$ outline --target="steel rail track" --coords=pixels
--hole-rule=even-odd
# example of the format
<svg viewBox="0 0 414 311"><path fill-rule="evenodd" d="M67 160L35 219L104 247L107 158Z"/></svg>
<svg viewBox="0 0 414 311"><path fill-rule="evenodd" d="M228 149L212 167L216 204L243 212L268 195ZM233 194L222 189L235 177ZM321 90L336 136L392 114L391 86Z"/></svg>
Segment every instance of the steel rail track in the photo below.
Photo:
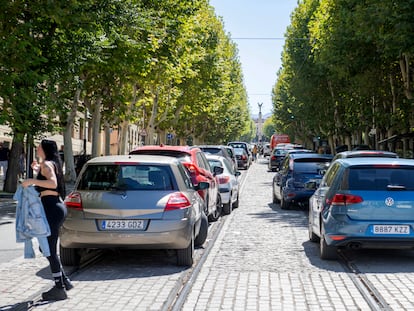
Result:
<svg viewBox="0 0 414 311"><path fill-rule="evenodd" d="M345 270L349 272L349 276L354 284L362 295L372 310L385 311L391 311L393 310L381 294L362 272L358 268L354 262L348 258L346 254L340 250L338 250L339 261Z"/></svg>
<svg viewBox="0 0 414 311"><path fill-rule="evenodd" d="M228 218L220 218L220 220L213 224L212 228L210 228L211 232L208 237L208 242L201 254L196 260L195 265L182 274L173 290L169 294L161 310L162 311L179 311L185 302L198 275L225 223ZM68 276L72 278L88 270L92 266L102 260L104 251L101 250L92 252L86 256L84 256L80 265L67 271ZM9 311L28 311L33 310L36 306L40 306L43 302L41 296L42 293L52 288L49 285L44 287L34 294L28 297L25 302L20 303L7 310ZM249 171L247 171L242 177L239 190L241 194L245 184L246 176Z"/></svg>

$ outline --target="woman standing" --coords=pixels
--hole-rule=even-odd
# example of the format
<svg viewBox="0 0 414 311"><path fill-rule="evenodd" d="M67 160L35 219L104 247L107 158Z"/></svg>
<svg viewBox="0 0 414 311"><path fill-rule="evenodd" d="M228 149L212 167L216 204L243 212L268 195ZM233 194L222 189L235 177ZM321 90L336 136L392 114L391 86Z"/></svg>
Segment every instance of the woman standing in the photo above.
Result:
<svg viewBox="0 0 414 311"><path fill-rule="evenodd" d="M37 173L36 179L27 179L21 183L25 187L34 185L39 193L46 215L47 220L50 226L51 234L48 238L48 242L50 249L51 255L47 257L55 284L55 286L49 291L42 293L43 300L63 300L67 298L66 290L74 288L70 281L65 275L57 251L57 246L59 230L62 225L67 213L66 208L62 200L65 196L65 184L63 178L63 174L62 165L56 143L51 140L42 140L37 149L37 154L39 158L39 163L35 160L30 167Z"/></svg>

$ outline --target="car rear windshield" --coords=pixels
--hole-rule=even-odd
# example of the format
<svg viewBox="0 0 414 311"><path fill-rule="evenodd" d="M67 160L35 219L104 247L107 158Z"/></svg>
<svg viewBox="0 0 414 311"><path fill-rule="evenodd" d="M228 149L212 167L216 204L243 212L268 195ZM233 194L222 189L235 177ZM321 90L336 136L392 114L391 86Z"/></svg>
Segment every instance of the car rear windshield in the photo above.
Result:
<svg viewBox="0 0 414 311"><path fill-rule="evenodd" d="M305 158L303 159L295 159L294 164L294 172L296 173L317 174L323 175L326 171L330 163L330 160L323 159L311 158L309 159Z"/></svg>
<svg viewBox="0 0 414 311"><path fill-rule="evenodd" d="M213 154L223 154L222 150L219 148L203 147L201 148L200 148L203 152Z"/></svg>
<svg viewBox="0 0 414 311"><path fill-rule="evenodd" d="M414 167L376 166L372 166L368 167L352 167L345 172L345 176L342 187L343 189L354 190L414 190Z"/></svg>
<svg viewBox="0 0 414 311"><path fill-rule="evenodd" d="M169 166L149 165L143 165L127 164L125 165L109 164L103 165L89 165L84 172L77 187L78 190L173 190L172 173Z"/></svg>

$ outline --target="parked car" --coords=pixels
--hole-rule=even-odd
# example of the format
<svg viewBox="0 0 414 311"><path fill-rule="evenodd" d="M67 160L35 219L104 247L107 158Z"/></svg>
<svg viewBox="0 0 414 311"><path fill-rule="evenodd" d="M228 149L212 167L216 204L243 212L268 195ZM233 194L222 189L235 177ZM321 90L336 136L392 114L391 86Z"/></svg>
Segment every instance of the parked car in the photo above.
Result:
<svg viewBox="0 0 414 311"><path fill-rule="evenodd" d="M275 148L272 152L272 154L269 159L268 165L269 171L276 171L280 168L281 164L286 156L286 155L290 154L299 153L314 153L314 151L307 149L300 149L280 148Z"/></svg>
<svg viewBox="0 0 414 311"><path fill-rule="evenodd" d="M288 154L284 159L280 169L273 178L272 189L273 203L280 203L281 209L289 209L293 203L307 205L310 198L314 191L314 189L310 190L307 184L310 182L317 182L321 180L329 165L333 156L314 153L294 153L292 154Z"/></svg>
<svg viewBox="0 0 414 311"><path fill-rule="evenodd" d="M193 182L196 186L200 182L205 182L209 183L208 189L200 189L199 193L206 203L205 209L205 213L208 217L209 221L213 222L218 220L222 211L222 204L218 189L218 185L214 176L223 172L219 169L221 168L212 169L209 164L205 156L205 153L200 149L196 147L185 146L153 145L149 145L140 147L130 152L131 155L139 154L173 156L179 159L187 168L190 172Z"/></svg>
<svg viewBox="0 0 414 311"><path fill-rule="evenodd" d="M237 160L234 149L232 146L225 146L225 147L227 150L229 154L232 159L232 163L234 164L234 170L238 171L236 170L238 169Z"/></svg>
<svg viewBox="0 0 414 311"><path fill-rule="evenodd" d="M238 178L241 174L239 171L235 170L231 162L227 158L217 155L213 155L209 154L205 157L207 157L211 167L219 166L223 168L223 173L216 176L218 181L219 189L223 206L223 214L227 215L231 213L233 209L238 207L239 203L239 178Z"/></svg>
<svg viewBox="0 0 414 311"><path fill-rule="evenodd" d="M197 147L201 149L204 153L211 154L220 155L227 158L227 159L233 163L234 169L237 169L237 161L234 156L232 151L232 147L228 146L220 145L199 145L195 147Z"/></svg>
<svg viewBox="0 0 414 311"><path fill-rule="evenodd" d="M245 150L248 157L248 159L249 167L252 163L253 161L253 156L251 151L251 147L249 143L245 142L236 141L232 141L227 144L228 146L232 146L234 148L242 148Z"/></svg>
<svg viewBox="0 0 414 311"><path fill-rule="evenodd" d="M413 249L414 242L414 160L393 158L366 157L339 159L333 162L309 202L309 237L311 241L320 243L320 258L325 259L336 259L338 248L350 248L354 249L371 248L385 248L390 249L406 248Z"/></svg>
<svg viewBox="0 0 414 311"><path fill-rule="evenodd" d="M202 245L207 238L208 222L203 210L205 203L197 191L209 188L208 182L201 182L194 186L188 171L180 161L172 157L140 155L136 156L106 156L94 158L87 162L82 170L73 190L66 198L64 202L69 211L62 227L60 237L60 254L63 265L79 265L81 251L90 248L116 248L175 249L177 253L177 265L189 266L193 264L194 245Z"/></svg>
<svg viewBox="0 0 414 311"><path fill-rule="evenodd" d="M244 148L234 148L235 153L237 161L237 165L238 169L245 169L247 170L250 166L249 156Z"/></svg>
<svg viewBox="0 0 414 311"><path fill-rule="evenodd" d="M343 158L368 157L379 157L394 158L398 158L398 154L393 152L388 151L374 150L355 150L353 151L345 151L337 153L334 157L332 162L338 159Z"/></svg>
<svg viewBox="0 0 414 311"><path fill-rule="evenodd" d="M277 170L279 167L281 162L284 158L287 152L287 149L274 148L269 158L268 165L268 170L273 172Z"/></svg>
<svg viewBox="0 0 414 311"><path fill-rule="evenodd" d="M265 157L270 156L271 152L270 145L270 143L265 143L263 146L263 156Z"/></svg>

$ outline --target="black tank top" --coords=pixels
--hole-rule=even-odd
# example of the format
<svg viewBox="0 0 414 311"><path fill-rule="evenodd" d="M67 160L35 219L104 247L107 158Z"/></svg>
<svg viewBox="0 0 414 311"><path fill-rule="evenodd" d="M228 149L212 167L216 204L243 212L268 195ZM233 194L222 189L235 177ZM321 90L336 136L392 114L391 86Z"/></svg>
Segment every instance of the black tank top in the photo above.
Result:
<svg viewBox="0 0 414 311"><path fill-rule="evenodd" d="M55 188L47 188L39 186L35 186L35 189L40 193L43 191L49 190L58 192L61 196L63 195L64 191L61 191L64 189L59 189L62 187L59 187L59 186L62 181L60 180L58 174L57 176L56 167L54 163L53 164L55 170L55 174L57 179L57 187ZM41 174L41 170L40 170L37 175L36 179L41 180L47 180L47 178Z"/></svg>

